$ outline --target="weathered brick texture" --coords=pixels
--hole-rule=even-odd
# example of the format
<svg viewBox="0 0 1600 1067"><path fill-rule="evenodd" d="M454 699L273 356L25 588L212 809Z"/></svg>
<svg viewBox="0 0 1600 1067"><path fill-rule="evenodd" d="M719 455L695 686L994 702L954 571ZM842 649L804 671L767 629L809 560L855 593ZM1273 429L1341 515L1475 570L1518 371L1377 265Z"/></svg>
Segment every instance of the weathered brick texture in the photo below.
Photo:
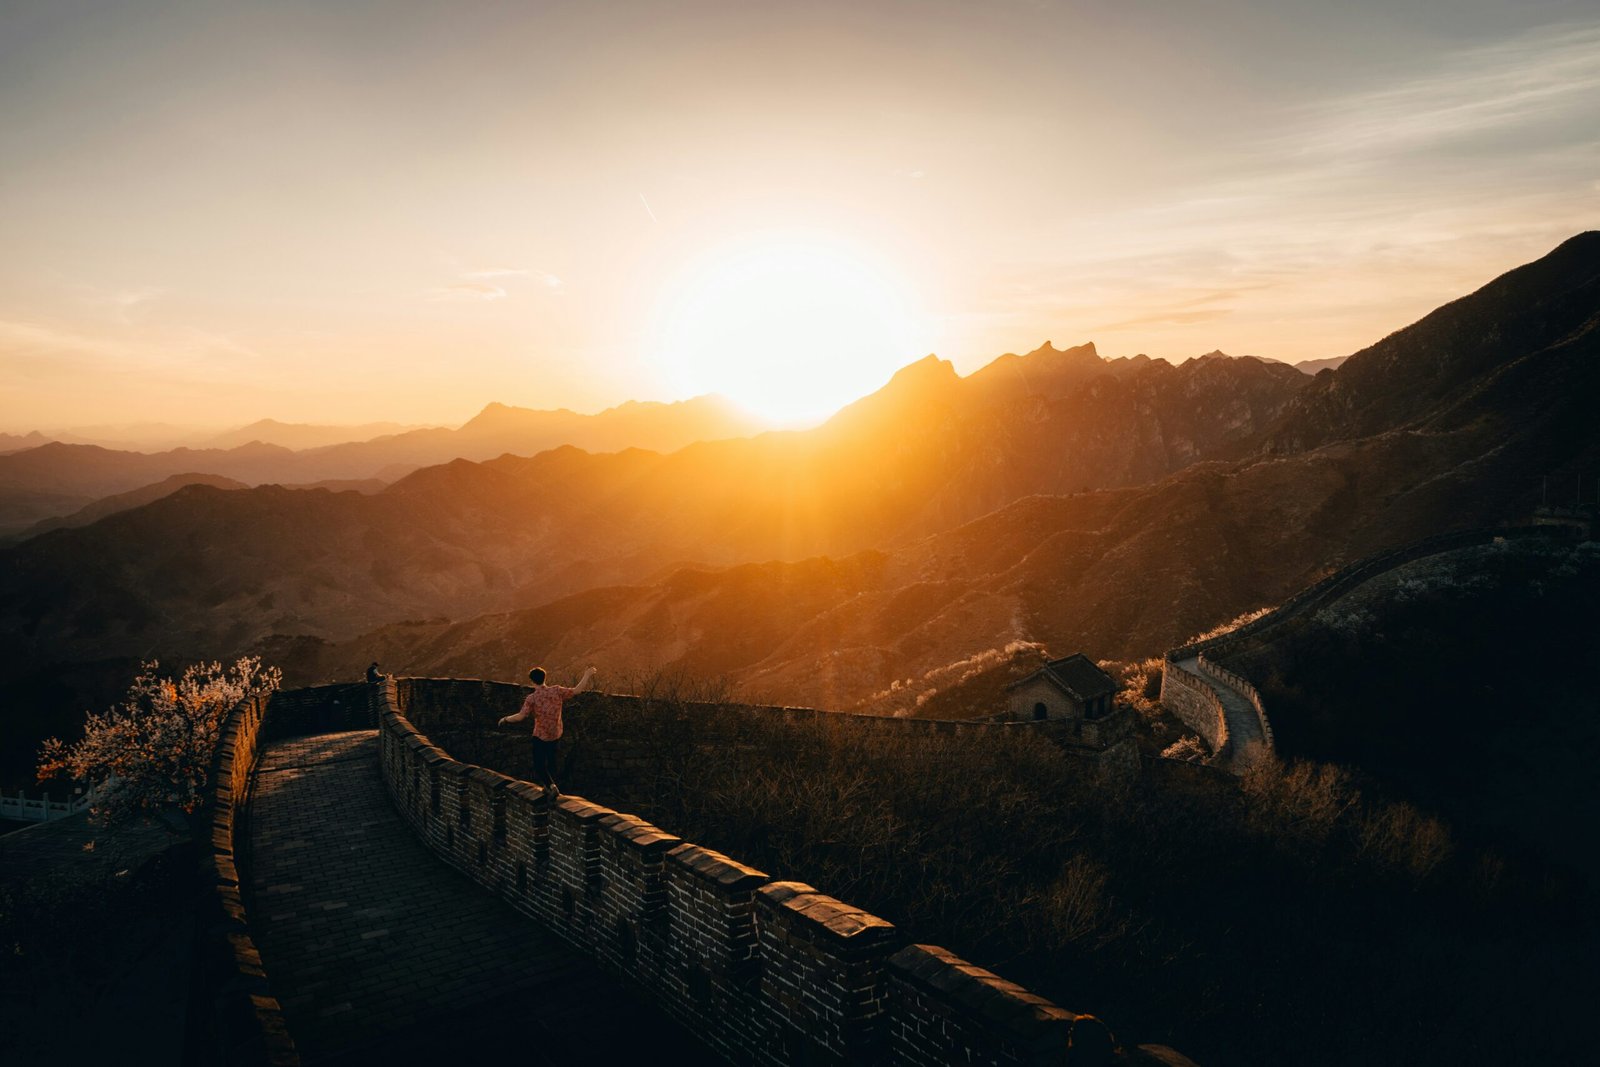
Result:
<svg viewBox="0 0 1600 1067"><path fill-rule="evenodd" d="M434 853L636 986L733 1063L1073 1064L1068 1048L1070 1028L1080 1018L936 947L907 945L892 924L800 883L778 881L725 855L682 841L637 817L455 759L431 740L434 729L460 740L480 759L525 752L526 737L497 735L483 727L520 703L522 689L481 682L408 680L371 689L380 736L382 774L398 810ZM622 698L589 698L569 720L569 731L585 730L583 756L636 783L651 772L650 760L629 743L607 757L600 739L649 737L638 703ZM749 714L775 714L800 725L827 714L803 709L743 709L710 704L709 731L723 744L736 743ZM861 729L961 731L985 724L867 720ZM401 709L425 715L425 734Z"/></svg>
<svg viewBox="0 0 1600 1067"><path fill-rule="evenodd" d="M1012 1067L1067 1064L1068 1039L1076 1016L984 969L971 965L941 948L927 945L907 945L887 960L888 981L887 1042L891 1058L898 1062L936 1067L953 1063Z"/></svg>

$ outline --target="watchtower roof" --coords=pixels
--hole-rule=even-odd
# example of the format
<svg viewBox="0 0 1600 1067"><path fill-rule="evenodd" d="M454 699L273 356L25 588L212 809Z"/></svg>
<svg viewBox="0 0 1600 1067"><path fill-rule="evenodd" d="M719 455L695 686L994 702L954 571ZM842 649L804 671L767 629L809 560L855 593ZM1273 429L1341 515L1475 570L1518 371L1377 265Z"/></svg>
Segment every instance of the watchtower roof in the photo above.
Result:
<svg viewBox="0 0 1600 1067"><path fill-rule="evenodd" d="M1091 660L1080 653L1050 662L1031 674L1008 684L1007 689L1014 688L1042 677L1051 682L1068 695L1080 701L1085 701L1114 693L1116 689L1115 681Z"/></svg>

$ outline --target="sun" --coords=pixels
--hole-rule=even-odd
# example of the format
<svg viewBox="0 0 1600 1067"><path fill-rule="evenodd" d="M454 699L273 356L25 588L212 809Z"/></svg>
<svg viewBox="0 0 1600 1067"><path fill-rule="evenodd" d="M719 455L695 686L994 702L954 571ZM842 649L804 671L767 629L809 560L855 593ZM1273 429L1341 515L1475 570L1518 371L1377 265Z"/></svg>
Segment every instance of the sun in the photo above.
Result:
<svg viewBox="0 0 1600 1067"><path fill-rule="evenodd" d="M717 250L687 267L665 292L658 333L659 357L676 387L688 395L718 393L778 426L816 422L881 385L901 366L924 353L925 326L907 282L864 250L842 240L805 234L771 234Z"/></svg>

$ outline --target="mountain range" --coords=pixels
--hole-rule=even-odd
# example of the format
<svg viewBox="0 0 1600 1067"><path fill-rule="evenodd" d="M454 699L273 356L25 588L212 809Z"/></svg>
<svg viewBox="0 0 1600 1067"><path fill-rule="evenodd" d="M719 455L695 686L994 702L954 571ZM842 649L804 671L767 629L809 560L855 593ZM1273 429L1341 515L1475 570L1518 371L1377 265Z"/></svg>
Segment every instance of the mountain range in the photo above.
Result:
<svg viewBox="0 0 1600 1067"><path fill-rule="evenodd" d="M1544 475L1592 481L1600 467L1600 433L1587 400L1600 394L1600 234L1591 232L1399 331L1296 391L1265 427L1212 447L1222 458L1187 464L1169 476L1098 492L1020 496L971 521L840 560L773 562L718 571L687 570L647 584L587 592L517 612L464 622L389 628L328 652L327 668L348 673L368 650L408 669L515 677L517 665L533 653L554 664L630 664L730 676L756 698L844 707L884 687L1015 640L1041 641L1059 654L1080 648L1100 657L1144 657L1248 610L1270 605L1342 564L1437 532L1529 519Z"/></svg>
<svg viewBox="0 0 1600 1067"><path fill-rule="evenodd" d="M719 397L706 396L675 403L629 402L590 416L562 410L541 411L491 404L460 428L422 428L360 440L344 436L387 424L358 427L301 426L265 420L221 436L206 446L148 453L53 441L0 454L0 537L36 532L29 528L46 519L63 516L104 497L148 488L176 475L197 471L254 485L392 481L419 468L460 458L480 460L507 454L529 455L564 444L605 452L632 447L669 451L698 440L743 436L760 429L757 422ZM339 443L308 446L331 436Z"/></svg>
<svg viewBox="0 0 1600 1067"><path fill-rule="evenodd" d="M592 661L613 677L661 669L731 677L748 697L845 708L903 680L1019 639L1098 657L1147 656L1248 609L1273 604L1341 563L1435 532L1526 518L1544 474L1594 474L1600 446L1588 399L1600 394L1600 234L1583 234L1313 377L1285 364L1213 354L1175 367L1159 359L1102 359L1091 345L1005 355L964 379L939 358L922 359L818 428L687 444L672 450L585 451L570 444L529 455L469 455L418 468L376 494L191 485L142 506L0 550L0 622L14 637L0 656L0 690L66 664L121 656L216 657L261 649L283 664L292 682L353 675L373 657L395 672L518 677L533 660L562 673ZM493 444L563 420L494 406L458 431L426 430L298 454L346 472ZM37 449L0 459L0 477L58 489ZM632 405L612 412L655 416L670 427L677 406ZM287 458L260 445L263 464Z"/></svg>

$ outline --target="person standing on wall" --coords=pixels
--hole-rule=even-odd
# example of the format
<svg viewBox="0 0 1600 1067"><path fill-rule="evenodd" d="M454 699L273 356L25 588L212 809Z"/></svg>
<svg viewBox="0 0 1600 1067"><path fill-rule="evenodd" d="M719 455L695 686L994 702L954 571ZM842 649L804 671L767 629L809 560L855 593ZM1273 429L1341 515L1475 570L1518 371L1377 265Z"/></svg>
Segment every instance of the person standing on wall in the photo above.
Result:
<svg viewBox="0 0 1600 1067"><path fill-rule="evenodd" d="M557 747L563 732L562 713L564 702L589 689L597 670L591 666L585 672L577 685L573 687L545 684L546 674L543 668L535 667L528 674L533 687L517 713L499 719L497 725L516 723L533 716L533 779L557 795L560 791L554 779Z"/></svg>

